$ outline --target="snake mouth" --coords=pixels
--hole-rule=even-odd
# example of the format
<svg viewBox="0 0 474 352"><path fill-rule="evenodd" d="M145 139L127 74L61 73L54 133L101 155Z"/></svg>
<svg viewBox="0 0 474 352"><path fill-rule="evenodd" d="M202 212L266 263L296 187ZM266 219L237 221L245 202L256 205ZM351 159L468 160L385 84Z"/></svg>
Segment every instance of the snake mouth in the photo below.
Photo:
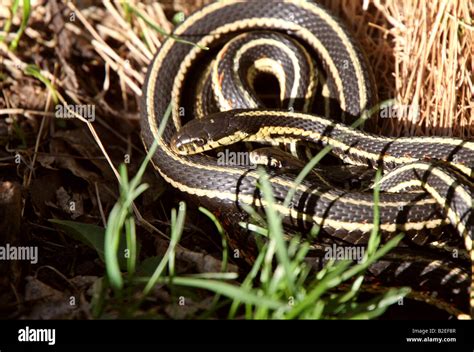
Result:
<svg viewBox="0 0 474 352"><path fill-rule="evenodd" d="M170 144L171 148L173 152L179 155L186 155L188 154L188 150L191 149L190 147L185 144L184 144L178 140L177 136L174 136L171 141Z"/></svg>
<svg viewBox="0 0 474 352"><path fill-rule="evenodd" d="M191 137L186 134L182 134L178 133L173 136L170 142L171 149L178 155L191 155L199 153L203 151L202 148L206 143L205 139L198 137Z"/></svg>

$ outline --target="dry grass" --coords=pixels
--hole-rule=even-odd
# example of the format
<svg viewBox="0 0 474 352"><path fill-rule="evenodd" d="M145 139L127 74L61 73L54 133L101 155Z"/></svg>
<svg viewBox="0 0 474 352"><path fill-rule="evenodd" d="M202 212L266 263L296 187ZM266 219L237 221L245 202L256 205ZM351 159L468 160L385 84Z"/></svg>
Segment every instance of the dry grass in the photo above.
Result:
<svg viewBox="0 0 474 352"><path fill-rule="evenodd" d="M409 107L403 118L380 120L380 131L394 135L441 135L458 136L470 139L474 134L474 25L473 21L474 5L473 1L453 0L435 0L431 1L411 0L375 0L359 3L348 0L326 1L327 5L345 18L347 23L351 24L356 35L367 52L377 80L381 98L396 98L399 103Z"/></svg>
<svg viewBox="0 0 474 352"><path fill-rule="evenodd" d="M431 1L427 7L424 2L414 0L404 2L400 5L391 4L379 7L393 26L390 31L393 37L394 47L396 85L393 95L404 104L410 104L410 113L407 120L390 126L399 134L454 135L470 139L474 134L474 63L473 59L474 37L474 26L471 18L474 13L474 3L460 0L442 1ZM413 122L418 105L420 110L420 118L418 122ZM408 16L402 14L413 14Z"/></svg>

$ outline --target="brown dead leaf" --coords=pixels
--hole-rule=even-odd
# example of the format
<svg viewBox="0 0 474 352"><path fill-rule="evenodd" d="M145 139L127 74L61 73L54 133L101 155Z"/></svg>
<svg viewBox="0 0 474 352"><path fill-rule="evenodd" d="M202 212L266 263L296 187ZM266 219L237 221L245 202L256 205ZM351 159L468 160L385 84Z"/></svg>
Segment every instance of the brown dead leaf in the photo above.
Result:
<svg viewBox="0 0 474 352"><path fill-rule="evenodd" d="M86 128L81 128L70 130L58 130L55 134L50 146L51 154L62 155L73 155L79 158L63 157L58 157L58 161L67 169L71 166L71 170L75 175L84 179L91 183L98 180L100 178L98 174L89 170L98 169L102 177L106 179L115 179L114 175L102 154Z"/></svg>
<svg viewBox="0 0 474 352"><path fill-rule="evenodd" d="M48 204L56 204L56 192L63 183L59 172L48 172L48 173L37 178L33 179L29 189L32 205L34 210L36 214L39 218L46 218L50 217L50 212L48 208Z"/></svg>
<svg viewBox="0 0 474 352"><path fill-rule="evenodd" d="M56 159L53 155L47 154L38 154L36 160L42 167L48 169L53 170L57 170L59 169L53 166L56 160Z"/></svg>
<svg viewBox="0 0 474 352"><path fill-rule="evenodd" d="M40 163L45 161L48 163L46 165L51 168L52 165L59 169L64 169L69 170L73 174L78 177L92 183L96 181L100 178L98 174L92 171L90 171L90 167L86 168L89 164L88 160L85 160L84 165L79 163L74 156L64 141L57 139L53 139L50 144L51 152L54 156L55 153L53 164L51 160L46 158L46 161L42 156Z"/></svg>
<svg viewBox="0 0 474 352"><path fill-rule="evenodd" d="M38 81L30 78L25 78L20 80L15 80L9 91L10 93L10 103L12 107L40 111L44 111L48 93L42 86L40 86Z"/></svg>
<svg viewBox="0 0 474 352"><path fill-rule="evenodd" d="M39 300L44 299L57 300L63 297L64 293L53 288L45 284L39 280L31 276L28 276L24 279L26 280L25 291L25 295L24 297L26 302L30 302Z"/></svg>
<svg viewBox="0 0 474 352"><path fill-rule="evenodd" d="M71 214L71 219L76 219L84 214L83 203L82 199L80 195L76 193L69 194L63 187L60 187L56 193L57 200L59 208L65 212Z"/></svg>
<svg viewBox="0 0 474 352"><path fill-rule="evenodd" d="M29 312L22 317L22 319L73 319L78 313L77 305L70 304L73 302L70 295L66 292L59 291L31 276L26 277L25 294L24 296L25 300L28 304Z"/></svg>

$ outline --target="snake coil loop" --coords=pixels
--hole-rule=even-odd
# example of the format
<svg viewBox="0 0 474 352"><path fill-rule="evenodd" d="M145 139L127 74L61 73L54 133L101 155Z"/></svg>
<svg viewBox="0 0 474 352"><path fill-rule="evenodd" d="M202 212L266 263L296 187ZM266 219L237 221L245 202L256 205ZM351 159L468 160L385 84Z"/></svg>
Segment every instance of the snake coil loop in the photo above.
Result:
<svg viewBox="0 0 474 352"><path fill-rule="evenodd" d="M262 109L252 86L256 71L268 71L277 77L281 94L280 100L305 112L310 106L297 106L296 97L306 101L315 86L312 60L316 57L326 73L328 95L337 99L342 111L356 117L376 102L376 93L369 67L362 52L342 23L321 6L310 1L294 0L261 2L234 0L209 5L189 17L175 31L175 36L193 42L194 46L170 38L165 41L149 66L143 89L141 126L143 142L148 149L156 140L159 146L152 159L153 164L165 181L181 192L212 210L225 212L235 219L245 216L241 210L242 204L264 209L266 202L258 196L257 182L260 174L244 165L220 165L215 158L202 153L206 150L240 141L285 142L303 139L313 143L333 146L333 152L346 162L383 167L393 171L385 176L387 191L380 194L380 223L378 227L385 239L403 230L412 242L422 245L432 239L435 232L451 222L463 237L473 260L471 237L474 230L472 210L474 151L474 143L454 138L390 138L369 134L313 114L280 110ZM363 244L374 227L372 192L351 192L306 180L295 186L293 175L282 173L272 177L270 181L276 201L275 208L281 215L285 225L305 232L316 223L326 234L353 244ZM446 267L435 260L425 265L435 284L466 290L468 280L463 269ZM164 126L162 136L157 132L170 104L173 118ZM217 110L223 111L199 120L193 120L182 128L182 122L191 120L192 115L207 115ZM451 312L458 311L447 303L423 299ZM290 190L295 191L290 206L283 205L283 201ZM424 192L403 191L413 186L423 186ZM257 41L267 47L263 54L256 51ZM445 164L433 167L428 160L440 160ZM236 234L233 242L245 244L245 240ZM412 281L411 285L423 289L422 283ZM474 290L471 289L471 306L474 306ZM207 58L208 53L219 53L217 57ZM237 108L255 108L251 110L234 110Z"/></svg>

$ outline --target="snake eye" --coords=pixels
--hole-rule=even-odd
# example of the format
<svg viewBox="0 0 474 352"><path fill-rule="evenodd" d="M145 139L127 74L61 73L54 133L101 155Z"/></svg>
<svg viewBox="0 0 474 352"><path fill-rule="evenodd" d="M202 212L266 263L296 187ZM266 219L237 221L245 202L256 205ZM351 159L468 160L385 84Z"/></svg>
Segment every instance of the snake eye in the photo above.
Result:
<svg viewBox="0 0 474 352"><path fill-rule="evenodd" d="M206 144L206 141L202 138L196 138L194 141L194 143L198 146L202 146Z"/></svg>

